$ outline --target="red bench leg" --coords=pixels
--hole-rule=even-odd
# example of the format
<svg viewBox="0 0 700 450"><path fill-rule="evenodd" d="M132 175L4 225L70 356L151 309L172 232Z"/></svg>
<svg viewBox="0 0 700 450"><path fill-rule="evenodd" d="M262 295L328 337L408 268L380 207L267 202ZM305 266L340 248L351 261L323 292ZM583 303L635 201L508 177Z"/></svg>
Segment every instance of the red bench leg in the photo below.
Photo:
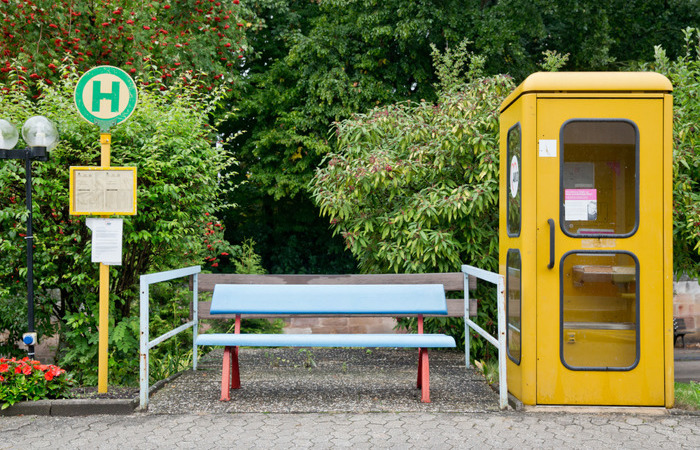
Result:
<svg viewBox="0 0 700 450"><path fill-rule="evenodd" d="M239 367L239 360L238 356L239 352L239 346L235 346L233 351L232 366L232 389L240 389L241 387Z"/></svg>
<svg viewBox="0 0 700 450"><path fill-rule="evenodd" d="M228 346L224 348L223 357L222 375L221 394L221 401L229 401L230 399L231 378L232 372L232 352L233 348Z"/></svg>
<svg viewBox="0 0 700 450"><path fill-rule="evenodd" d="M230 389L241 389L238 359L238 347L232 347L226 346L224 349L223 359L222 376L221 401L230 401Z"/></svg>
<svg viewBox="0 0 700 450"><path fill-rule="evenodd" d="M418 377L417 388L421 388L421 402L426 403L430 403L430 397L429 374L428 348L419 348L419 354Z"/></svg>
<svg viewBox="0 0 700 450"><path fill-rule="evenodd" d="M240 389L241 385L240 380L239 364L238 359L239 347L225 346L223 357L222 378L221 397L221 401L230 401L230 389ZM241 319L241 315L237 313L234 328L235 335L240 333Z"/></svg>

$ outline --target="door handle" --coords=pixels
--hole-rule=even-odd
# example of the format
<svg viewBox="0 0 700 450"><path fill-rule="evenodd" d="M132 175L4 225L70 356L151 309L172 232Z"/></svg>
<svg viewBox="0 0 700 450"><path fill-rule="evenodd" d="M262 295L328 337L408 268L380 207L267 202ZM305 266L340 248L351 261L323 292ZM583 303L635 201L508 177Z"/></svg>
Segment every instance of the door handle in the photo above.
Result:
<svg viewBox="0 0 700 450"><path fill-rule="evenodd" d="M555 253L555 224L554 220L550 218L547 222L548 222L550 230L550 251L548 269L552 269L554 267Z"/></svg>

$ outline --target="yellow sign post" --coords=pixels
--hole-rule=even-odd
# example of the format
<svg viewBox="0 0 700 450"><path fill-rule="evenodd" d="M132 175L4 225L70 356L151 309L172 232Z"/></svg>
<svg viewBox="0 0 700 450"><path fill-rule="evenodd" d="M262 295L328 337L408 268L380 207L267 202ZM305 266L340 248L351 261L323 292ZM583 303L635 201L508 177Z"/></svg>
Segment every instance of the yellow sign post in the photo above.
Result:
<svg viewBox="0 0 700 450"><path fill-rule="evenodd" d="M98 393L106 393L108 390L108 351L109 297L109 266L100 261L99 266L99 326L98 363ZM111 134L107 133L101 133L100 137L101 151L101 166L104 168L109 168L111 155ZM109 217L105 215L101 217Z"/></svg>
<svg viewBox="0 0 700 450"><path fill-rule="evenodd" d="M83 75L78 82L75 90L74 99L78 111L86 120L99 126L102 132L100 136L101 154L101 168L104 172L99 176L95 173L89 176L83 168L71 168L70 204L71 214L92 214L107 218L111 214L136 214L136 183L135 168L122 168L133 171L132 183L124 182L124 175L110 170L111 136L109 128L126 120L134 110L137 100L137 92L135 84L129 75L119 68L108 66L100 66L90 70ZM100 261L99 274L99 334L98 357L98 393L108 392L108 345L109 301L109 265ZM104 180L110 172L117 176L111 179L117 181L116 186ZM130 203L132 207L129 211L121 211L124 207Z"/></svg>

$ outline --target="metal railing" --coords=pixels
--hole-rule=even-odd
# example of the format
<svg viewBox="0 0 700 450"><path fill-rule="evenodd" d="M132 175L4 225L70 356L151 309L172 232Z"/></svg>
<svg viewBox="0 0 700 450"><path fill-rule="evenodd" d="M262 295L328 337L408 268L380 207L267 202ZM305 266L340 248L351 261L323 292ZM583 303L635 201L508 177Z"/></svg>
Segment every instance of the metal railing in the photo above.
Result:
<svg viewBox="0 0 700 450"><path fill-rule="evenodd" d="M466 366L470 368L470 328L474 330L480 335L497 348L499 361L499 406L502 410L507 408L508 404L508 398L506 366L507 357L506 352L506 328L505 305L505 281L502 275L467 265L463 265L461 269L464 274L464 308L465 330L465 354ZM496 339L469 318L469 275L474 276L485 281L493 283L497 285L497 314L498 338Z"/></svg>
<svg viewBox="0 0 700 450"><path fill-rule="evenodd" d="M164 341L189 328L193 328L193 370L197 370L197 348L196 344L198 329L198 274L202 271L199 265L185 268L143 275L140 278L140 404L139 408L144 409L148 406L149 396L149 350ZM193 320L182 325L150 341L149 340L149 285L184 277L193 275L193 297L192 314Z"/></svg>

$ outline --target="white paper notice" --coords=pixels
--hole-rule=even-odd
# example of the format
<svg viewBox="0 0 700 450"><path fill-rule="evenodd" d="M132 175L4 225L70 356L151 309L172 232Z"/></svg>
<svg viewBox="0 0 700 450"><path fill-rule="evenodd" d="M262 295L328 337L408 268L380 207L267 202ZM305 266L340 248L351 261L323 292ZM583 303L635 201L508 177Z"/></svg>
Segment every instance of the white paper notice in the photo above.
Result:
<svg viewBox="0 0 700 450"><path fill-rule="evenodd" d="M86 218L86 224L92 231L92 263L102 263L106 265L121 265L122 261L122 247L123 219L97 218Z"/></svg>
<svg viewBox="0 0 700 450"><path fill-rule="evenodd" d="M557 157L557 140L551 140L539 139L539 157Z"/></svg>
<svg viewBox="0 0 700 450"><path fill-rule="evenodd" d="M565 221L595 221L597 218L597 193L596 189L565 189Z"/></svg>

